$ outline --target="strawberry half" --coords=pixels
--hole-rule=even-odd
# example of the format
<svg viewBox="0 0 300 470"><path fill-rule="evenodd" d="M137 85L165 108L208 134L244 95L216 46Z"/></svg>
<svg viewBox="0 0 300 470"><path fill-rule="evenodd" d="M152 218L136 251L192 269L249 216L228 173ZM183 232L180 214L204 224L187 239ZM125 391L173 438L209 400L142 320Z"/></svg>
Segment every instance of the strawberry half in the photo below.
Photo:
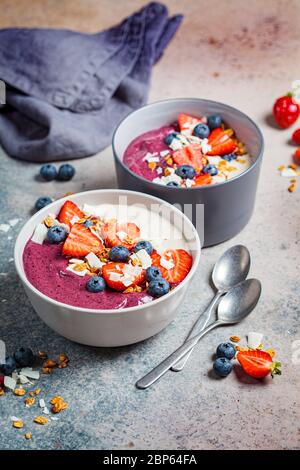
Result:
<svg viewBox="0 0 300 470"><path fill-rule="evenodd" d="M210 174L206 173L206 174L196 176L194 179L194 186L201 186L208 185L212 183L212 177Z"/></svg>
<svg viewBox="0 0 300 470"><path fill-rule="evenodd" d="M281 368L281 362L273 362L272 358L270 354L264 351L258 350L249 350L247 351L239 351L236 356L238 360L246 374L254 378L258 379L263 378L270 374L273 378L275 374L280 375L281 373L280 366Z"/></svg>
<svg viewBox="0 0 300 470"><path fill-rule="evenodd" d="M123 270L126 264L121 262L111 262L103 266L102 271L102 275L106 283L111 289L119 291L123 291L129 287L131 287L135 285L139 285L143 283L145 278L145 274L144 270L136 277L130 285L125 286L121 280L115 280L109 279L112 273L123 275Z"/></svg>
<svg viewBox="0 0 300 470"><path fill-rule="evenodd" d="M110 247L121 245L129 249L133 248L136 243L136 239L140 238L140 231L139 227L135 224L130 222L126 223L119 224L115 221L111 221L104 224L102 228L102 236L104 240L106 245ZM121 239L118 235L118 232L122 232L126 233L127 237L125 239Z"/></svg>
<svg viewBox="0 0 300 470"><path fill-rule="evenodd" d="M88 253L92 252L96 253L103 249L103 245L101 241L94 235L91 232L88 228L81 224L75 223L71 228L70 232L63 246L62 253L66 256L72 256L78 258L86 256Z"/></svg>
<svg viewBox="0 0 300 470"><path fill-rule="evenodd" d="M203 122L201 118L199 118L183 113L182 113L178 115L178 122L180 130L181 131L189 130L193 130L196 125L202 122Z"/></svg>
<svg viewBox="0 0 300 470"><path fill-rule="evenodd" d="M211 133L208 139L208 143L213 148L206 154L211 156L218 155L222 155L229 154L235 151L237 147L236 144L232 138L220 128L215 128Z"/></svg>
<svg viewBox="0 0 300 470"><path fill-rule="evenodd" d="M173 268L169 269L164 268L161 264L161 256L155 251L151 254L152 260L152 265L159 267L163 277L171 284L175 284L179 283L186 277L190 270L192 265L193 260L190 254L186 251L182 249L178 249L174 250L167 250L164 252L162 257L168 260L173 262L174 266Z"/></svg>
<svg viewBox="0 0 300 470"><path fill-rule="evenodd" d="M66 224L70 227L72 226L71 220L76 216L80 219L84 217L84 214L75 203L69 200L67 200L62 206L57 218L58 218L59 222Z"/></svg>
<svg viewBox="0 0 300 470"><path fill-rule="evenodd" d="M190 165L197 169L197 171L201 171L203 167L203 156L200 145L189 145L177 151L175 151L172 155L173 159L177 165Z"/></svg>

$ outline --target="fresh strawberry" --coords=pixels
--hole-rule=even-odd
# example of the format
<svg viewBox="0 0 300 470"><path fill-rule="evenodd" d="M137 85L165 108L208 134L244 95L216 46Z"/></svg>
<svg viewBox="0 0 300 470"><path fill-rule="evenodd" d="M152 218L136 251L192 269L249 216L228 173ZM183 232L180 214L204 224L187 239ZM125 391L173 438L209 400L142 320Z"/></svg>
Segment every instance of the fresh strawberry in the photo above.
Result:
<svg viewBox="0 0 300 470"><path fill-rule="evenodd" d="M119 291L123 291L129 287L131 287L135 285L139 285L143 283L145 278L145 274L144 270L139 274L129 286L127 285L125 286L121 280L114 280L110 279L110 274L115 273L120 274L122 277L124 268L127 263L117 262L111 262L103 266L102 271L102 275L105 280L106 284L112 289Z"/></svg>
<svg viewBox="0 0 300 470"><path fill-rule="evenodd" d="M108 222L103 225L102 230L102 236L104 240L106 245L110 247L121 245L129 249L133 248L136 243L136 239L140 237L140 231L139 227L135 224L130 222L128 223L124 223L120 224L113 220ZM127 236L125 239L121 239L117 234L119 232L123 232L127 234Z"/></svg>
<svg viewBox="0 0 300 470"><path fill-rule="evenodd" d="M284 129L289 127L298 119L300 112L300 108L298 103L294 99L290 93L285 96L279 98L276 101L273 108L273 114L276 121L279 126Z"/></svg>
<svg viewBox="0 0 300 470"><path fill-rule="evenodd" d="M295 164L300 166L300 148L299 148L294 152L293 159Z"/></svg>
<svg viewBox="0 0 300 470"><path fill-rule="evenodd" d="M300 145L300 128L295 130L292 136L292 139L295 144Z"/></svg>
<svg viewBox="0 0 300 470"><path fill-rule="evenodd" d="M220 128L215 128L211 133L208 139L208 144L210 144L212 148L207 154L211 156L218 155L223 155L233 153L236 149L236 144L232 138L225 132Z"/></svg>
<svg viewBox="0 0 300 470"><path fill-rule="evenodd" d="M103 249L103 245L101 241L94 235L92 233L88 228L81 224L75 223L71 228L70 232L63 246L63 250L62 251L63 255L70 256L78 258L86 256L88 253L93 252L95 253Z"/></svg>
<svg viewBox="0 0 300 470"><path fill-rule="evenodd" d="M80 219L84 217L84 214L75 203L69 200L67 200L63 205L58 215L58 218L59 222L66 224L70 227L72 226L71 220L76 216Z"/></svg>
<svg viewBox="0 0 300 470"><path fill-rule="evenodd" d="M263 378L270 374L271 374L272 378L277 374L280 375L281 373L280 368L282 363L278 362L273 362L271 355L267 352L259 350L248 350L246 351L239 351L236 356L246 374L257 379Z"/></svg>
<svg viewBox="0 0 300 470"><path fill-rule="evenodd" d="M190 165L194 167L197 171L201 171L203 167L203 154L202 154L200 145L189 145L177 151L175 151L172 155L172 157L175 163L180 166L181 165Z"/></svg>
<svg viewBox="0 0 300 470"><path fill-rule="evenodd" d="M204 121L200 118L199 118L183 113L182 113L178 115L178 122L180 130L181 131L189 130L193 130L195 126Z"/></svg>
<svg viewBox="0 0 300 470"><path fill-rule="evenodd" d="M161 271L162 275L169 283L176 284L182 281L186 277L190 270L192 265L193 260L190 254L186 251L182 249L178 249L174 250L167 250L164 252L162 257L168 260L173 262L174 267L168 270L161 265L161 256L157 252L153 252L151 256L152 258L152 265L159 267Z"/></svg>
<svg viewBox="0 0 300 470"><path fill-rule="evenodd" d="M206 174L196 176L194 179L195 186L203 186L208 185L212 183L212 177L210 174L206 173Z"/></svg>

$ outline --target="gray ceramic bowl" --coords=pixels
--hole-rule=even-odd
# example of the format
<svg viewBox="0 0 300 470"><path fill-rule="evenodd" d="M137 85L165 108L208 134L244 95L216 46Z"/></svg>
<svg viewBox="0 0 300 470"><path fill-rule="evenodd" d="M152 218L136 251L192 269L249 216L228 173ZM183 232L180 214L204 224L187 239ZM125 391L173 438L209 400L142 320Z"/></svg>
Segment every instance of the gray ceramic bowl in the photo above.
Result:
<svg viewBox="0 0 300 470"><path fill-rule="evenodd" d="M119 125L114 134L112 143L119 187L123 189L129 189L147 193L166 200L183 210L196 227L200 237L202 246L209 246L217 244L233 237L248 223L253 211L258 180L264 145L262 133L256 124L246 115L233 107L214 101L192 98L184 98L160 101L143 107L129 114ZM253 165L240 175L220 184L188 188L172 188L153 183L133 173L123 162L123 155L130 142L140 134L176 121L179 112L189 113L193 115L201 115L220 114L225 122L234 129L239 139L244 142L253 159Z"/></svg>

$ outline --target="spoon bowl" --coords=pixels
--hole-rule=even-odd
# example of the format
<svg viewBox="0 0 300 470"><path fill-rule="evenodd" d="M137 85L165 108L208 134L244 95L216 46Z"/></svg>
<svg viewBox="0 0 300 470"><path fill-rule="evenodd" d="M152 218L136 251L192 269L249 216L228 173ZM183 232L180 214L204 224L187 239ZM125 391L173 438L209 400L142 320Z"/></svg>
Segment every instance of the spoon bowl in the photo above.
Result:
<svg viewBox="0 0 300 470"><path fill-rule="evenodd" d="M218 321L229 324L238 323L251 313L257 304L261 294L261 284L259 280L255 279L248 279L235 286L222 298L218 307Z"/></svg>
<svg viewBox="0 0 300 470"><path fill-rule="evenodd" d="M229 248L218 260L214 267L212 275L212 280L218 291L225 292L245 279L249 273L250 265L250 254L247 248L242 245L236 245Z"/></svg>

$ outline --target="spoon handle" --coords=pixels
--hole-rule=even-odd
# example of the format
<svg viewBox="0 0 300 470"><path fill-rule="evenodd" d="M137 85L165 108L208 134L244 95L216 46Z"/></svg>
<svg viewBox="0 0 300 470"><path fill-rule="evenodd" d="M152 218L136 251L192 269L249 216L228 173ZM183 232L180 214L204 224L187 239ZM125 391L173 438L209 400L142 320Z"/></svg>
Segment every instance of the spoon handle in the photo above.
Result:
<svg viewBox="0 0 300 470"><path fill-rule="evenodd" d="M204 330L210 319L212 313L220 298L224 292L218 291L204 312L200 314L189 333L185 340L186 343L196 332L202 320L203 321L200 331ZM193 347L185 356L172 366L171 370L176 372L181 371L184 367L191 354L192 355Z"/></svg>
<svg viewBox="0 0 300 470"><path fill-rule="evenodd" d="M154 383L161 377L179 360L189 351L193 348L204 335L214 328L222 324L224 322L217 320L211 324L206 328L195 336L191 338L180 347L176 350L170 355L151 371L142 378L136 382L136 387L141 389L145 389L149 387Z"/></svg>

